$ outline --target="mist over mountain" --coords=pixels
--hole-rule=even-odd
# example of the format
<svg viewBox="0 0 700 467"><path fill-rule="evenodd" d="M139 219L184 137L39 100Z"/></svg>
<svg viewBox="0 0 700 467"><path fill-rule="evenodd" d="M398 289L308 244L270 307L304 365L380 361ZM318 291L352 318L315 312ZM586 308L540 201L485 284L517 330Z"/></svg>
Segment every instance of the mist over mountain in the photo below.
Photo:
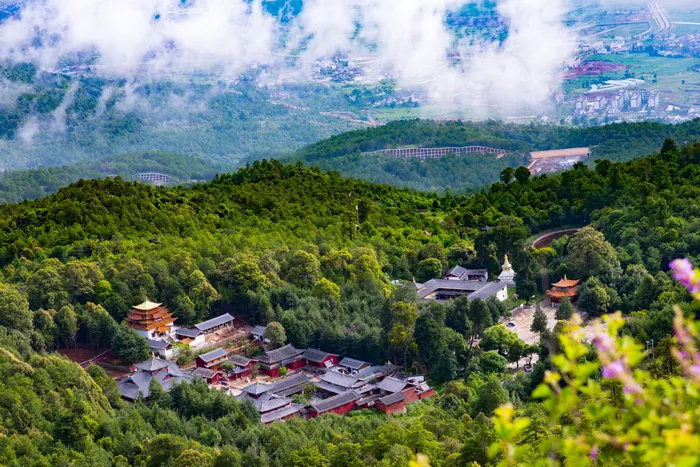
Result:
<svg viewBox="0 0 700 467"><path fill-rule="evenodd" d="M82 0L27 0L0 4L0 60L3 72L0 81L0 167L7 169L57 164L137 150L165 150L231 161L282 154L344 130L375 123L365 110L377 107L440 108L440 113L479 118L541 111L551 105L550 96L559 86L564 62L573 54L573 35L561 21L565 10L563 2L528 2L526 16L514 0L480 4L453 0L396 2L384 0L322 1L198 1L168 0L91 2Z"/></svg>

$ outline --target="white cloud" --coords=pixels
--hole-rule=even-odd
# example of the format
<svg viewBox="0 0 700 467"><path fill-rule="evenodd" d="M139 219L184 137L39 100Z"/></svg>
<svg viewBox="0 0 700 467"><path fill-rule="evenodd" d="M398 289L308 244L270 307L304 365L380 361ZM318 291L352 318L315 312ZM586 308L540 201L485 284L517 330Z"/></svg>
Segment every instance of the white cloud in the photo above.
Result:
<svg viewBox="0 0 700 467"><path fill-rule="evenodd" d="M563 26L562 19L566 11L565 0L499 0L498 11L509 24L509 37L503 44L473 43L474 38L458 39L445 23L446 12L468 3L462 0L307 0L300 15L286 28L262 9L261 0L191 0L185 8L180 0L35 0L22 10L21 17L0 24L0 56L15 61L31 60L46 68L57 67L62 57L77 53L95 53L100 74L130 79L207 72L217 73L224 79L232 79L250 68L268 66L267 74L283 79L307 77L315 60L340 52L352 57L381 57L376 64L380 71L395 78L400 86L424 89L436 104L471 115L479 108L490 115L541 108L559 84L562 67L574 50L573 33ZM283 59L290 54L298 55L298 67L290 70ZM125 106L137 105L137 99L127 86ZM456 62L447 56L457 50L464 59Z"/></svg>
<svg viewBox="0 0 700 467"><path fill-rule="evenodd" d="M17 99L24 93L32 92L32 87L23 83L19 83L4 79L0 79L0 109L12 108L16 105Z"/></svg>

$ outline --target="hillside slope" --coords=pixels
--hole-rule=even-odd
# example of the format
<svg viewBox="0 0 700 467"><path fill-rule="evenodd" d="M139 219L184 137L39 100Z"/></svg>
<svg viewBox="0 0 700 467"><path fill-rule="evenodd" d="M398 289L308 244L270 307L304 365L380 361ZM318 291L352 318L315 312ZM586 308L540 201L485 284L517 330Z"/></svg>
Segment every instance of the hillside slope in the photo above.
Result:
<svg viewBox="0 0 700 467"><path fill-rule="evenodd" d="M677 125L670 125L651 122L611 124L599 127L581 128L537 124L523 125L494 121L478 122L414 120L395 121L379 127L343 133L307 146L295 154L294 159L328 170L337 170L343 175L420 190L443 191L474 191L497 180L503 168L527 165L530 151L581 146L592 146L593 157L590 162L598 158L614 161L623 161L651 153L660 148L665 138L673 138L680 144L689 144L700 139L700 119ZM509 150L509 155L499 159L494 155L475 154L462 156L448 156L424 161L399 159L380 155L361 153L396 147L435 147L480 145Z"/></svg>
<svg viewBox="0 0 700 467"><path fill-rule="evenodd" d="M112 156L97 160L70 165L13 171L0 173L0 203L10 203L42 197L54 193L60 188L82 179L92 179L119 176L125 179L133 179L136 174L147 172L163 173L169 177L168 184L178 184L194 181L211 180L216 174L230 170L231 166L224 163L218 163L194 157L158 151L149 151Z"/></svg>
<svg viewBox="0 0 700 467"><path fill-rule="evenodd" d="M0 421L0 465L344 465L405 465L419 453L427 453L432 465L488 463L488 444L502 436L490 418L499 405L513 403L517 416L538 417L533 433L517 438L519 457L512 465L541 464L570 454L557 446L574 445L573 437L599 443L605 439L569 417L549 419L551 405L530 396L555 363L562 364L557 331L541 333L540 345L521 348L539 357L531 372L512 371L513 354L486 344L509 331L493 323L506 318L507 307L495 300L459 299L441 305L418 302L413 286L397 287L391 280L438 277L455 264L497 271L506 252L516 270L516 293L528 298L564 275L583 279L579 308L594 316L620 309L628 315L624 328L626 349L652 339L659 344L641 365L663 384L692 391L695 398L679 406L674 396L668 400L690 419L697 410L697 385L671 384L681 371L673 363L673 304L678 304L692 317L689 291L669 278L668 262L678 256L700 261L700 144L678 150L668 144L661 153L623 163L598 162L593 169L581 164L559 175L522 177L494 184L476 195L442 196L349 179L313 168L264 161L191 187L154 187L117 178L76 182L45 198L0 206ZM385 417L371 410L263 425L255 408L201 382L177 386L167 395L155 385L147 403L124 404L119 398L115 382L96 366L86 372L50 352L73 345L111 347L129 362L149 357L148 344L120 324L131 305L147 298L168 304L182 326L229 311L254 323L280 322L290 343L377 363L389 361L424 370L431 383L448 382L434 398L411 405L406 413ZM607 387L589 412L606 403L605 422L620 431L646 420L651 410L631 421L622 417L639 405L607 377L589 380ZM531 233L568 224L589 225L581 238L563 238L541 251L523 248ZM611 442L601 449L598 460L636 465L634 453L667 455L661 437L650 447L623 449ZM598 365L588 358L582 374L598 373ZM570 365L592 353L585 346ZM697 429L686 446L697 450ZM467 344L471 336L481 340L478 346ZM677 429L677 416L666 424Z"/></svg>

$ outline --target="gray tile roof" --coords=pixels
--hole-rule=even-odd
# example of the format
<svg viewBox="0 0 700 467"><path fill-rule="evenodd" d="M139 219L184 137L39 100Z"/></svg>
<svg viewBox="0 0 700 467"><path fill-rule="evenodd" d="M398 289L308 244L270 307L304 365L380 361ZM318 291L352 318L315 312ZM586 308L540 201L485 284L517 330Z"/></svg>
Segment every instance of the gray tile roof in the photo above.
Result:
<svg viewBox="0 0 700 467"><path fill-rule="evenodd" d="M260 413L264 413L272 411L291 404L293 400L289 398L280 396L273 394L266 393L259 398L252 401L253 404Z"/></svg>
<svg viewBox="0 0 700 467"><path fill-rule="evenodd" d="M348 389L354 387L358 385L358 379L353 376L344 375L334 371L328 371L322 375L321 374L320 380L334 385Z"/></svg>
<svg viewBox="0 0 700 467"><path fill-rule="evenodd" d="M469 295L468 299L472 300L478 298L485 300L493 296L502 289L507 287L507 284L502 282L487 282L485 286Z"/></svg>
<svg viewBox="0 0 700 467"><path fill-rule="evenodd" d="M269 391L273 387L270 385L258 382L252 384L241 389L245 393L255 395L259 395Z"/></svg>
<svg viewBox="0 0 700 467"><path fill-rule="evenodd" d="M139 369L146 371L156 371L160 369L165 368L172 363L162 358L154 357L142 362L135 363L134 366Z"/></svg>
<svg viewBox="0 0 700 467"><path fill-rule="evenodd" d="M194 327L198 329L203 332L205 332L215 327L229 323L233 321L233 317L228 313L226 313L216 317L197 324L196 323Z"/></svg>
<svg viewBox="0 0 700 467"><path fill-rule="evenodd" d="M347 391L347 388L338 386L333 384L322 381L317 381L319 382L314 383L316 387L324 391L335 394L339 394L343 392Z"/></svg>
<svg viewBox="0 0 700 467"><path fill-rule="evenodd" d="M363 365L367 365L367 362L362 361L346 357L339 362L339 366L347 367L348 368L355 370L359 370Z"/></svg>
<svg viewBox="0 0 700 467"><path fill-rule="evenodd" d="M294 403L287 406L261 415L261 421L264 423L269 423L290 416L299 412L304 408L304 404L294 404Z"/></svg>
<svg viewBox="0 0 700 467"><path fill-rule="evenodd" d="M479 289L483 288L485 283L481 281L455 280L438 279L432 279L423 284L423 287L418 290L418 295L421 299L439 290L452 291L466 295Z"/></svg>
<svg viewBox="0 0 700 467"><path fill-rule="evenodd" d="M154 378L160 382L165 390L168 391L172 388L174 383L178 382L187 381L179 367L175 363L160 359L153 358L135 365L140 369L117 384L120 392L123 397L133 400L137 399L140 393L144 398L148 398L150 394L149 388L151 379ZM158 368L153 371L152 368Z"/></svg>
<svg viewBox="0 0 700 467"><path fill-rule="evenodd" d="M458 265L452 268L447 272L446 276L448 276L452 275L457 277L461 277L466 273L466 269Z"/></svg>
<svg viewBox="0 0 700 467"><path fill-rule="evenodd" d="M218 372L215 370L208 369L199 367L201 368L197 368L192 372L193 376L198 377L205 379L209 379L215 376Z"/></svg>
<svg viewBox="0 0 700 467"><path fill-rule="evenodd" d="M404 394L400 392L396 392L380 398L377 400L385 405L390 405L399 402L403 401L405 399L405 395Z"/></svg>
<svg viewBox="0 0 700 467"><path fill-rule="evenodd" d="M270 390L271 393L287 396L303 390L303 386L310 380L305 374L301 373L297 373L284 379L273 385L273 386Z"/></svg>
<svg viewBox="0 0 700 467"><path fill-rule="evenodd" d="M188 381L188 379L184 377L174 377L163 381L161 384L162 384L163 388L166 392L170 392L175 385Z"/></svg>
<svg viewBox="0 0 700 467"><path fill-rule="evenodd" d="M317 413L322 413L337 408L361 398L353 389L334 396L317 402L310 405L310 408Z"/></svg>
<svg viewBox="0 0 700 467"><path fill-rule="evenodd" d="M223 357L227 355L226 351L219 347L209 352L200 355L197 357L206 362L210 362Z"/></svg>
<svg viewBox="0 0 700 467"><path fill-rule="evenodd" d="M390 393L394 393L399 392L404 389L407 384L406 382L392 377L387 377L377 384L377 388L385 392Z"/></svg>
<svg viewBox="0 0 700 467"><path fill-rule="evenodd" d="M304 351L303 356L307 361L311 361L316 363L320 363L327 358L334 355L320 350L314 349L309 348Z"/></svg>
<svg viewBox="0 0 700 467"><path fill-rule="evenodd" d="M374 405L372 403L382 397L380 396L382 395L375 394L372 394L365 396L360 399L357 400L356 403L358 406L366 404Z"/></svg>
<svg viewBox="0 0 700 467"><path fill-rule="evenodd" d="M364 385L354 389L358 394L363 395L375 389L376 389L376 385L372 384L366 384Z"/></svg>
<svg viewBox="0 0 700 467"><path fill-rule="evenodd" d="M244 367L250 364L253 360L249 358L242 356L234 354L233 354L229 356L229 360L233 363L238 366Z"/></svg>
<svg viewBox="0 0 700 467"><path fill-rule="evenodd" d="M257 359L261 362L268 364L272 364L284 361L285 360L299 356L303 353L303 350L296 349L290 344L289 344L277 349L265 352L265 353Z"/></svg>
<svg viewBox="0 0 700 467"><path fill-rule="evenodd" d="M189 338L195 338L200 335L202 331L198 329L194 328L179 328L175 331L177 335L182 336Z"/></svg>
<svg viewBox="0 0 700 467"><path fill-rule="evenodd" d="M148 344L151 349L162 350L166 349L170 344L166 341L164 340L160 340L146 339Z"/></svg>
<svg viewBox="0 0 700 467"><path fill-rule="evenodd" d="M251 334L255 336L259 336L262 337L266 329L266 326L258 325L252 329Z"/></svg>

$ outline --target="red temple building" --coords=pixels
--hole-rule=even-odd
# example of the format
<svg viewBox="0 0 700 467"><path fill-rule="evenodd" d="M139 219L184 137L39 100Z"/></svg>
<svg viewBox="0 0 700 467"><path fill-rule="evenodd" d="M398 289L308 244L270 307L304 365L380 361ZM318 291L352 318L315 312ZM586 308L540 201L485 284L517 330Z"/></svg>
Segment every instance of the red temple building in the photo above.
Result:
<svg viewBox="0 0 700 467"><path fill-rule="evenodd" d="M552 288L545 293L549 296L551 305L555 306L561 303L561 301L567 296L572 303L576 301L578 289L579 280L568 280L565 274L564 278L557 282L552 284Z"/></svg>
<svg viewBox="0 0 700 467"><path fill-rule="evenodd" d="M127 326L132 328L147 339L154 339L166 335L170 335L172 332L173 324L176 319L172 315L169 309L160 303L154 303L147 300L146 301L131 308L127 316Z"/></svg>

